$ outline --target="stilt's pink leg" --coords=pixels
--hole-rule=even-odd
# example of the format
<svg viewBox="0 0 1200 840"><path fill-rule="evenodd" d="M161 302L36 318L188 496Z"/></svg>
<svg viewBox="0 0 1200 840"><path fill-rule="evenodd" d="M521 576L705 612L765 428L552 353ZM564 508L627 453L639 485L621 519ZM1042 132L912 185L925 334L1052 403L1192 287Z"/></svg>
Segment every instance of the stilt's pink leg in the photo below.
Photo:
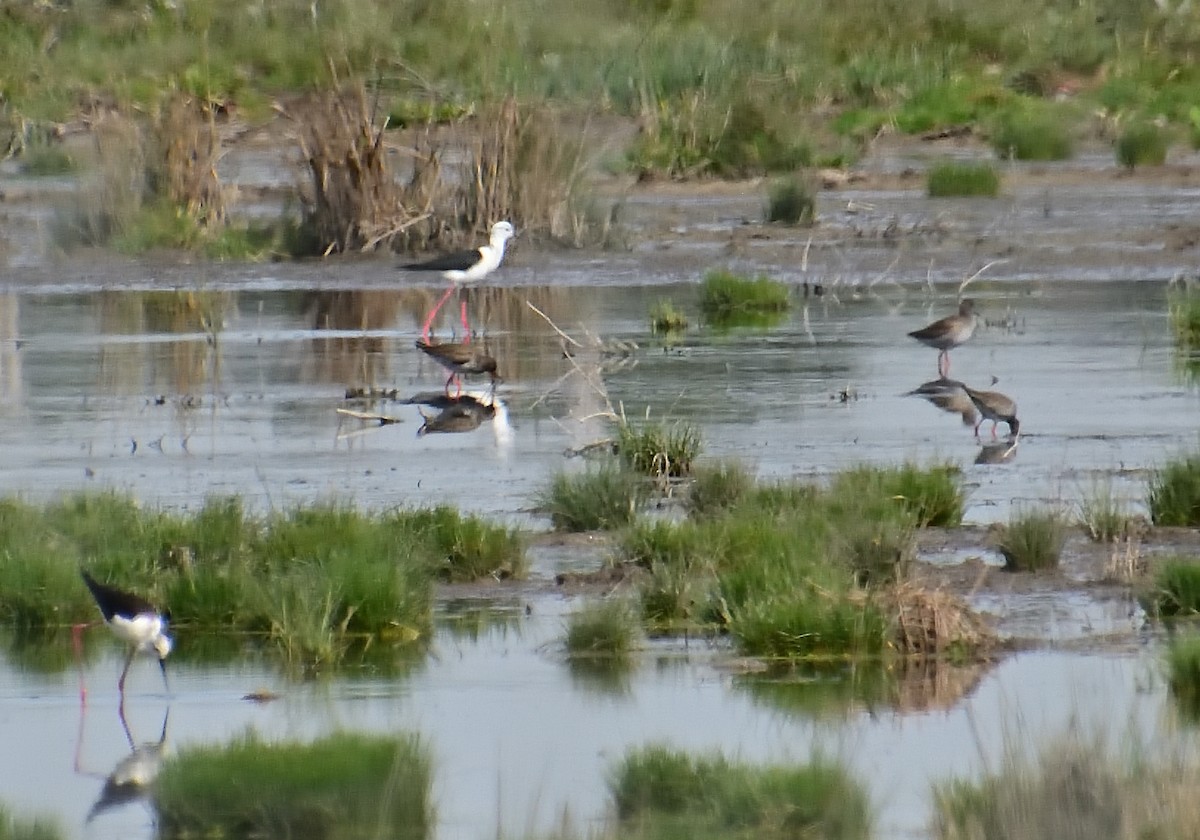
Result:
<svg viewBox="0 0 1200 840"><path fill-rule="evenodd" d="M83 657L83 646L82 633L89 625L85 623L72 624L72 635L73 647L78 667L79 675L79 687L81 703L86 702L86 687L84 678Z"/></svg>
<svg viewBox="0 0 1200 840"><path fill-rule="evenodd" d="M467 316L467 304L465 298L461 302L461 321L464 331L464 343L469 343L471 338L471 332Z"/></svg>
<svg viewBox="0 0 1200 840"><path fill-rule="evenodd" d="M132 648L129 653L126 659L125 665L118 683L119 693L123 699L124 693L124 687L127 674L136 653L136 648Z"/></svg>
<svg viewBox="0 0 1200 840"><path fill-rule="evenodd" d="M422 328L422 340L428 342L431 325L437 314L456 288L452 285L448 289L429 314Z"/></svg>

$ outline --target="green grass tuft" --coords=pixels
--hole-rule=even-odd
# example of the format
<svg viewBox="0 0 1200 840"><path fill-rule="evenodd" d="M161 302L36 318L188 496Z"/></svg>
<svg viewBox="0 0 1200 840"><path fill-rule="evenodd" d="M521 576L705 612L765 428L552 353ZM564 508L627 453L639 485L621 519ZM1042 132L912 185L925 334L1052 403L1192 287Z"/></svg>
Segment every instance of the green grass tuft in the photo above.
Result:
<svg viewBox="0 0 1200 840"><path fill-rule="evenodd" d="M1160 616L1167 617L1190 616L1200 614L1200 564L1183 558L1167 558L1161 562L1155 575L1154 585L1149 598L1149 610Z"/></svg>
<svg viewBox="0 0 1200 840"><path fill-rule="evenodd" d="M1126 535L1132 523L1132 517L1121 502L1114 494L1111 481L1093 483L1091 490L1078 502L1079 520L1091 539L1096 542L1111 543Z"/></svg>
<svg viewBox="0 0 1200 840"><path fill-rule="evenodd" d="M712 270L705 275L702 286L701 301L701 310L708 320L719 323L735 321L744 316L755 317L785 312L790 306L789 293L787 285L764 276L752 280L724 270Z"/></svg>
<svg viewBox="0 0 1200 840"><path fill-rule="evenodd" d="M857 840L870 836L871 820L869 801L865 788L841 766L819 759L803 765L758 767L730 762L722 756L693 756L661 746L652 746L629 752L612 773L610 785L623 837L644 838L687 837L703 840L722 838L764 838L819 837L831 840Z"/></svg>
<svg viewBox="0 0 1200 840"><path fill-rule="evenodd" d="M755 480L753 474L739 463L731 461L724 461L700 467L694 470L686 501L687 510L692 517L702 516L726 510L743 501L755 486Z"/></svg>
<svg viewBox="0 0 1200 840"><path fill-rule="evenodd" d="M1182 291L1172 290L1168 296L1168 315L1175 341L1180 350L1194 354L1200 353L1200 293L1193 289L1186 289Z"/></svg>
<svg viewBox="0 0 1200 840"><path fill-rule="evenodd" d="M1116 142L1115 149L1116 162L1131 170L1138 166L1159 166L1165 163L1168 147L1167 135L1162 128L1150 121L1136 121L1124 127Z"/></svg>
<svg viewBox="0 0 1200 840"><path fill-rule="evenodd" d="M536 503L540 510L549 514L553 528L560 531L584 531L619 528L633 521L649 494L649 489L644 478L629 471L612 465L605 465L584 472L571 474L560 472L553 476L548 487L538 495Z"/></svg>
<svg viewBox="0 0 1200 840"><path fill-rule="evenodd" d="M1149 482L1148 505L1153 524L1161 526L1200 526L1200 451L1176 458L1155 471Z"/></svg>
<svg viewBox="0 0 1200 840"><path fill-rule="evenodd" d="M223 746L188 747L166 762L157 780L155 798L159 832L162 837L304 837L333 840L385 836L410 840L424 840L432 831L434 816L431 800L432 764L428 749L414 736L395 738L338 733L309 744L266 742L251 733Z"/></svg>
<svg viewBox="0 0 1200 840"><path fill-rule="evenodd" d="M608 599L589 604L571 614L569 618L565 642L568 653L573 656L599 656L617 658L627 658L634 651L638 638L638 624L636 615L625 602L617 599Z"/></svg>
<svg viewBox="0 0 1200 840"><path fill-rule="evenodd" d="M1192 635L1175 639L1169 644L1166 655L1170 692L1176 704L1186 719L1194 723L1200 722L1200 637Z"/></svg>
<svg viewBox="0 0 1200 840"><path fill-rule="evenodd" d="M929 170L927 178L927 190L930 197L994 197L999 194L1000 178L994 166L989 163L969 163L949 161L937 164Z"/></svg>
<svg viewBox="0 0 1200 840"><path fill-rule="evenodd" d="M75 172L78 168L78 163L74 157L60 145L43 145L29 148L21 156L21 169L24 174L35 177L44 177L66 175Z"/></svg>
<svg viewBox="0 0 1200 840"><path fill-rule="evenodd" d="M1010 109L1000 114L990 133L990 142L997 155L1006 159L1041 161L1065 160L1073 155L1073 145L1069 122L1064 115L1051 108L1041 107L1025 107Z"/></svg>
<svg viewBox="0 0 1200 840"><path fill-rule="evenodd" d="M0 802L0 840L61 840L65 835L58 824L52 817L37 816L31 819L19 817L8 808L4 803Z"/></svg>
<svg viewBox="0 0 1200 840"><path fill-rule="evenodd" d="M950 463L923 468L910 462L896 467L862 466L839 473L832 485L833 494L843 496L848 500L867 497L890 499L914 516L917 526L952 527L961 524L965 503L965 497L959 482L960 470Z"/></svg>
<svg viewBox="0 0 1200 840"><path fill-rule="evenodd" d="M769 190L766 216L767 222L809 226L816 222L816 205L814 192L810 184L804 178L792 176L772 182Z"/></svg>
<svg viewBox="0 0 1200 840"><path fill-rule="evenodd" d="M1062 516L1054 511L1015 511L1001 533L998 549L1005 558L1005 568L1010 571L1037 571L1057 567L1066 534Z"/></svg>
<svg viewBox="0 0 1200 840"><path fill-rule="evenodd" d="M639 423L625 421L619 424L617 446L618 454L623 464L634 473L657 479L681 478L689 475L702 447L700 432L694 424L679 422L669 425L659 422L647 421Z"/></svg>
<svg viewBox="0 0 1200 840"><path fill-rule="evenodd" d="M688 320L685 314L678 310L670 300L659 300L651 308L649 314L652 332L657 334L682 332L688 328Z"/></svg>

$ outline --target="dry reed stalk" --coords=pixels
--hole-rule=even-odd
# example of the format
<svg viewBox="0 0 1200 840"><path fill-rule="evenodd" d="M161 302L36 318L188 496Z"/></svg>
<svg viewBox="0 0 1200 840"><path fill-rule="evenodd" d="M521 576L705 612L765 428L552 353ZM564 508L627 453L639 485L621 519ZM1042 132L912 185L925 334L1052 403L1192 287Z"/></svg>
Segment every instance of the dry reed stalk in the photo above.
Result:
<svg viewBox="0 0 1200 840"><path fill-rule="evenodd" d="M150 174L150 191L165 198L171 205L182 208L200 225L224 224L226 217L226 201L215 167L222 153L220 138L211 104L182 94L170 98L163 110L154 131L159 153Z"/></svg>
<svg viewBox="0 0 1200 840"><path fill-rule="evenodd" d="M886 597L891 604L894 618L893 642L897 651L905 655L936 656L954 648L965 651L985 650L996 642L996 635L983 619L958 597L940 590L929 590L914 584L902 583L892 588Z"/></svg>

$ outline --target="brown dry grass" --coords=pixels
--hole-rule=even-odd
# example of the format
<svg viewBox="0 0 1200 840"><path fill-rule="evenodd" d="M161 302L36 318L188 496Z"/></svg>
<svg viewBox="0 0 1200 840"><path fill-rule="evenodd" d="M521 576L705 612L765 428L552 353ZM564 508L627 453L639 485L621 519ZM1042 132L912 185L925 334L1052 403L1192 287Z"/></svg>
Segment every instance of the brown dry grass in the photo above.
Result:
<svg viewBox="0 0 1200 840"><path fill-rule="evenodd" d="M893 642L897 651L905 655L934 657L951 652L984 652L996 643L996 635L981 616L970 608L962 598L939 589L928 589L912 583L901 583L891 589L885 597L894 617Z"/></svg>
<svg viewBox="0 0 1200 840"><path fill-rule="evenodd" d="M171 205L182 209L201 225L223 224L226 219L226 201L216 169L221 153L221 141L212 105L185 94L176 94L166 101L153 132L158 151L148 172L148 187L151 194L166 199Z"/></svg>

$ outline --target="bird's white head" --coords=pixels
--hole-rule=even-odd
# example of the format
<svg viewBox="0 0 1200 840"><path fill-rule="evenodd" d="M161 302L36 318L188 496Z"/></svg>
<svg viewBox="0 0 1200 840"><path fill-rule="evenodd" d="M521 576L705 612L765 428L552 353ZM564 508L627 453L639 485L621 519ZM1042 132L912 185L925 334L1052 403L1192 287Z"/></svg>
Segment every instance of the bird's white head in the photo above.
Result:
<svg viewBox="0 0 1200 840"><path fill-rule="evenodd" d="M513 225L507 221L500 221L493 225L490 236L492 246L501 246L516 235Z"/></svg>
<svg viewBox="0 0 1200 840"><path fill-rule="evenodd" d="M164 632L160 632L152 641L153 647L160 660L164 660L171 652L173 645L172 639Z"/></svg>

